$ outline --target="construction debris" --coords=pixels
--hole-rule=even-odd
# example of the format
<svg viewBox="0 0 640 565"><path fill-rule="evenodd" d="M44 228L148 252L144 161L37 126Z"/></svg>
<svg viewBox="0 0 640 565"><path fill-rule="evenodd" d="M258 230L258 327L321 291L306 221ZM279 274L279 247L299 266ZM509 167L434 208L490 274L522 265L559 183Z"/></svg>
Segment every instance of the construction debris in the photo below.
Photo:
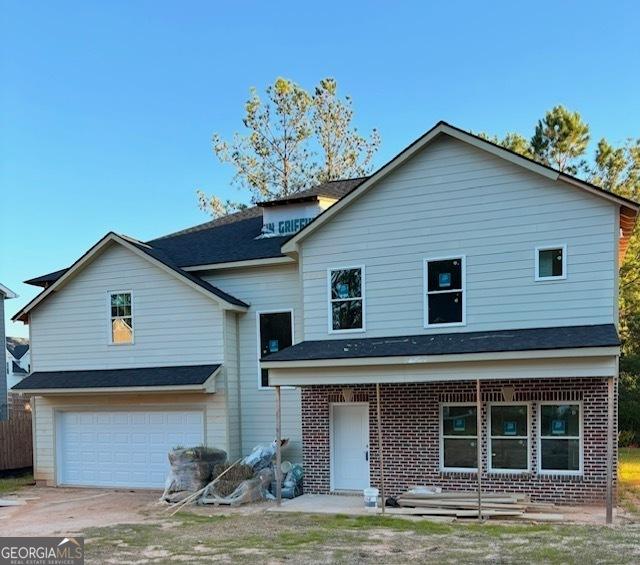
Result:
<svg viewBox="0 0 640 565"><path fill-rule="evenodd" d="M227 453L219 449L203 446L191 448L176 448L170 451L168 456L171 467L170 472L165 483L165 489L161 499L171 502L181 500L208 484L217 465L227 462Z"/></svg>
<svg viewBox="0 0 640 565"><path fill-rule="evenodd" d="M477 492L436 492L425 487L418 487L409 490L395 499L398 507L386 507L387 514L430 516L452 516L458 518L477 518L479 514ZM557 512L557 507L550 503L532 503L529 496L525 494L501 493L482 493L481 516L485 518L511 518L542 521L558 521L563 519L563 515Z"/></svg>
<svg viewBox="0 0 640 565"><path fill-rule="evenodd" d="M226 464L226 453L223 461L218 461L207 478L216 477L203 484L198 481L198 488L190 491L176 489L186 484L177 480L171 453L172 471L167 481L167 488L160 501L174 503L172 515L187 505L193 503L237 506L243 504L274 498L273 493L277 485L274 464L277 443L275 441L267 446L256 446L249 455L236 461L231 465ZM282 483L282 492L284 497L291 498L302 494L302 481L303 473L302 466L284 462L281 475L285 477ZM191 479L195 474L200 480L204 475L199 467L198 473L191 473ZM280 446L286 445L289 440L283 439ZM194 487L193 482L187 486ZM185 455L180 454L183 461ZM223 453L219 450L211 450Z"/></svg>

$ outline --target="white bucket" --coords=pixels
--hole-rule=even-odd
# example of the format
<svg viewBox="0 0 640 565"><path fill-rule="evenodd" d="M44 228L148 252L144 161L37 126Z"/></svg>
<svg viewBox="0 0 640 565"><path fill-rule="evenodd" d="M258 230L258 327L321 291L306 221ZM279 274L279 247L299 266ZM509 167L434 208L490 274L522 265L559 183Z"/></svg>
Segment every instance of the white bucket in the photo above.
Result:
<svg viewBox="0 0 640 565"><path fill-rule="evenodd" d="M369 487L364 489L363 494L364 492L364 504L365 508L370 509L377 509L379 490L376 488Z"/></svg>

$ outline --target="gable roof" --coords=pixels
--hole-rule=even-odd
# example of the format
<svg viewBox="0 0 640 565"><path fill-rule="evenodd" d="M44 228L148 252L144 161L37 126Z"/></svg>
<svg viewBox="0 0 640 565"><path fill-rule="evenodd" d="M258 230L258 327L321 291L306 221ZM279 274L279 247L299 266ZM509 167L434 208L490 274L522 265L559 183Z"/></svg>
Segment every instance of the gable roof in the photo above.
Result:
<svg viewBox="0 0 640 565"><path fill-rule="evenodd" d="M259 237L262 232L262 208L258 205L242 211L146 242L154 248L161 250L182 268L212 265L226 263L285 257L280 249L289 236L269 237ZM325 197L339 199L359 185L365 179L357 178L324 183L282 199L267 203L284 202L293 199L312 197Z"/></svg>
<svg viewBox="0 0 640 565"><path fill-rule="evenodd" d="M282 246L282 252L286 254L297 253L298 244L356 199L366 193L369 189L396 169L440 135L446 135L490 153L495 156L539 174L553 181L561 181L607 200L620 206L620 226L623 233L620 242L620 255L624 255L640 207L638 203L605 190L597 186L551 168L487 140L441 121L362 182L335 205L328 208L298 232L289 238Z"/></svg>
<svg viewBox="0 0 640 565"><path fill-rule="evenodd" d="M5 299L11 299L16 298L19 296L17 294L12 291L7 287L0 283L0 298Z"/></svg>
<svg viewBox="0 0 640 565"><path fill-rule="evenodd" d="M16 360L20 360L29 349L29 344L28 339L24 338L20 338L8 336L6 338L6 348L9 352Z"/></svg>
<svg viewBox="0 0 640 565"><path fill-rule="evenodd" d="M241 211L145 242L129 239L142 246L150 253L156 253L158 257L178 268L193 271L224 264L233 263L240 265L246 262L268 260L292 261L281 252L281 245L287 240L288 236L260 238L262 230L262 210L260 204ZM367 177L361 178L332 181L318 185L285 198L269 203L281 202L297 198L325 197L339 199L360 184ZM65 268L24 281L25 283L46 288L62 277L69 269Z"/></svg>
<svg viewBox="0 0 640 565"><path fill-rule="evenodd" d="M26 321L28 312L49 296L55 292L111 243L119 244L141 256L180 280L213 299L226 309L245 311L249 305L175 265L171 259L160 250L155 249L144 243L129 237L109 232L65 271L63 275L31 301L12 317L13 321Z"/></svg>

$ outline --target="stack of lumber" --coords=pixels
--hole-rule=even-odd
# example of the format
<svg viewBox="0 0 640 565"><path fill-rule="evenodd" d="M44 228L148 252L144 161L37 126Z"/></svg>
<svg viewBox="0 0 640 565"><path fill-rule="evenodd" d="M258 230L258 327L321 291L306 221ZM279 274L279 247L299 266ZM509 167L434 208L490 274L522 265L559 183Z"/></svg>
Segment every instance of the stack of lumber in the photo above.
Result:
<svg viewBox="0 0 640 565"><path fill-rule="evenodd" d="M420 490L406 492L399 496L397 500L400 508L387 508L386 512L390 514L432 516L452 516L458 518L478 518L478 497L477 492L424 492ZM558 513L555 505L547 503L532 503L527 494L495 493L482 493L482 518L519 519L545 521L563 520L563 516Z"/></svg>

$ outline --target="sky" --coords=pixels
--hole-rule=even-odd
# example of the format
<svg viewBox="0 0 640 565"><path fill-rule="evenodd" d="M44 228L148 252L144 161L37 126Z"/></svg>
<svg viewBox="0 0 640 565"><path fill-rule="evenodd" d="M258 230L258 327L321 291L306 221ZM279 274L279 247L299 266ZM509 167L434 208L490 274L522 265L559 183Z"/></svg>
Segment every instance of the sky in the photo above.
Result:
<svg viewBox="0 0 640 565"><path fill-rule="evenodd" d="M377 127L383 140L374 165L383 164L442 118L464 129L501 134L514 130L530 136L537 120L557 103L579 112L591 127L593 146L603 135L616 144L640 135L640 5L637 1L439 2L300 2L128 1L30 2L0 0L0 282L19 294L19 298L6 302L7 335L26 336L29 328L8 318L40 291L21 281L67 266L110 230L145 240L208 220L197 207L196 188L227 198L248 201L249 197L230 185L233 169L217 161L210 148L214 131L225 138L242 129L243 106L252 85L261 90L280 75L311 89L324 76L337 79L340 93L353 97L356 125L363 134Z"/></svg>

